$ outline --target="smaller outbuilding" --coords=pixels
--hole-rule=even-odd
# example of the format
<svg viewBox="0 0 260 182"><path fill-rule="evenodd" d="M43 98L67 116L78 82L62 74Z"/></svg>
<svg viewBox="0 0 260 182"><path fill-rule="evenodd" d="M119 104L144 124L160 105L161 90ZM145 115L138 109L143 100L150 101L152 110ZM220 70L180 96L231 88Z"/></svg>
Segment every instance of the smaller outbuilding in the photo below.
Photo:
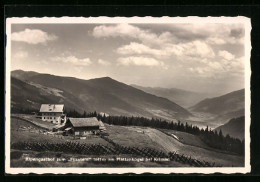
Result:
<svg viewBox="0 0 260 182"><path fill-rule="evenodd" d="M69 134L70 133L76 136L86 136L92 134L97 134L100 130L100 123L95 116L90 118L68 118L67 122L66 123L66 127L65 132Z"/></svg>

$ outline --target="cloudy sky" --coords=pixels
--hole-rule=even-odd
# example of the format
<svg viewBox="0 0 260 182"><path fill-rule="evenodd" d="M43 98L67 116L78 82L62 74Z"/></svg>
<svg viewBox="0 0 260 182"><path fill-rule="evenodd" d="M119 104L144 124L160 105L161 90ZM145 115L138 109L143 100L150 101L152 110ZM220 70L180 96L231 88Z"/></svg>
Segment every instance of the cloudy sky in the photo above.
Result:
<svg viewBox="0 0 260 182"><path fill-rule="evenodd" d="M12 24L11 44L11 70L19 69L64 76L71 76L79 78L86 79L108 76L119 81L129 84L135 84L143 86L172 88L172 87L201 92L225 93L239 89L244 88L244 29L243 24L234 23L232 24L217 23L197 24L166 24Z"/></svg>

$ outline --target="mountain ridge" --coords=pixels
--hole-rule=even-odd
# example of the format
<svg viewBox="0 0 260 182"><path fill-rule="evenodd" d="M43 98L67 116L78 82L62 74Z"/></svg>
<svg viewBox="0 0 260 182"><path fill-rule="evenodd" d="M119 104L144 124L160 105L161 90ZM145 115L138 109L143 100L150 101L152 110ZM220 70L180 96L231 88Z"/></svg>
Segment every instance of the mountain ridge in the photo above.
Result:
<svg viewBox="0 0 260 182"><path fill-rule="evenodd" d="M95 110L99 112L104 112L110 114L131 116L158 117L166 119L186 117L192 115L188 111L170 100L150 94L126 84L115 80L109 77L104 77L87 80L79 79L72 77L65 77L39 73L26 75L26 72L16 74L16 71L12 71L12 76L23 75L16 78L23 82L28 87L32 89L29 85L33 85L39 87L38 90L34 90L37 94L42 96L44 89L50 93L59 92L60 97L56 96L58 95L52 96L49 95L45 97L50 97L56 102L59 98L59 103L67 103L67 108L78 105L81 107L78 107L79 112L83 112L84 110L91 111ZM19 95L17 92L12 92L12 96ZM38 101L42 101L31 96L31 100L35 99ZM30 98L28 93L27 97ZM22 104L25 104L24 100ZM14 104L15 100L13 100Z"/></svg>
<svg viewBox="0 0 260 182"><path fill-rule="evenodd" d="M189 111L195 115L197 113L201 115L209 115L210 117L206 120L205 121L212 124L216 125L216 126L227 123L230 119L240 117L245 115L245 89L241 89L216 97L204 99L188 109Z"/></svg>
<svg viewBox="0 0 260 182"><path fill-rule="evenodd" d="M169 99L170 100L185 108L190 108L188 107L192 106L206 97L210 97L211 96L215 94L207 93L202 93L191 91L186 90L177 88L172 88L154 87L145 87L133 84L131 86L144 91L151 94Z"/></svg>
<svg viewBox="0 0 260 182"><path fill-rule="evenodd" d="M220 96L211 98L207 98L199 102L193 106L189 108L190 110L200 112L205 112L213 114L226 114L227 110L230 111L230 110L235 111L238 109L236 108L242 108L244 107L245 89L240 89ZM236 104L234 109L234 105L232 105L232 108L227 109L228 106L229 108L231 104ZM218 107L218 105L221 105L221 107Z"/></svg>
<svg viewBox="0 0 260 182"><path fill-rule="evenodd" d="M220 126L213 130L215 130L219 132L221 130L224 136L228 134L232 137L238 138L242 140L245 138L245 118L243 115L242 117L236 118L234 118L230 120L225 124Z"/></svg>

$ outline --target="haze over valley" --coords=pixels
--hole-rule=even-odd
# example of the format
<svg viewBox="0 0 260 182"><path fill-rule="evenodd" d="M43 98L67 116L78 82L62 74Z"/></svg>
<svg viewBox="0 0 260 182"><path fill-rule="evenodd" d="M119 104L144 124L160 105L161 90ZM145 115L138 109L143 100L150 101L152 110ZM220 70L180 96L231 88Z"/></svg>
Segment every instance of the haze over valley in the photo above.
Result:
<svg viewBox="0 0 260 182"><path fill-rule="evenodd" d="M153 94L145 92L145 88L137 86L133 87L108 77L85 80L69 77L64 77L47 74L42 74L35 72L27 72L20 70L12 71L12 78L11 82L12 90L11 98L13 110L32 109L37 110L42 103L60 103L65 104L67 110L75 110L81 113L85 111L90 112L95 111L112 115L139 116L150 118L160 118L169 121L177 122L179 120L184 123L186 122L203 127L207 126L214 128L229 121L230 119L242 116L244 116L244 89L221 96L212 98L203 99L202 95L193 92L185 91L178 89L168 89L170 91L164 98L161 94L153 93ZM202 100L197 103L193 106L189 108L184 108L176 103L183 103L191 97L195 98L197 94ZM158 89L161 91L166 89ZM175 104L174 100L178 100ZM193 103L195 101L191 99Z"/></svg>

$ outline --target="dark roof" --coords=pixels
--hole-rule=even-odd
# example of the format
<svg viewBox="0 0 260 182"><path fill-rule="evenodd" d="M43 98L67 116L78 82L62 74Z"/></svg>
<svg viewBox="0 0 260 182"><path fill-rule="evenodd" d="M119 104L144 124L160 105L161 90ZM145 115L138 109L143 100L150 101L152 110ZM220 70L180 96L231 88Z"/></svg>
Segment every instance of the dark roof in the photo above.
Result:
<svg viewBox="0 0 260 182"><path fill-rule="evenodd" d="M106 130L104 129L106 129L102 121L99 121L99 123L100 129Z"/></svg>
<svg viewBox="0 0 260 182"><path fill-rule="evenodd" d="M74 127L82 127L95 126L99 126L99 122L96 117L91 117L93 118L69 118L69 120L73 126Z"/></svg>
<svg viewBox="0 0 260 182"><path fill-rule="evenodd" d="M40 110L40 112L63 112L64 108L64 104L42 104Z"/></svg>

